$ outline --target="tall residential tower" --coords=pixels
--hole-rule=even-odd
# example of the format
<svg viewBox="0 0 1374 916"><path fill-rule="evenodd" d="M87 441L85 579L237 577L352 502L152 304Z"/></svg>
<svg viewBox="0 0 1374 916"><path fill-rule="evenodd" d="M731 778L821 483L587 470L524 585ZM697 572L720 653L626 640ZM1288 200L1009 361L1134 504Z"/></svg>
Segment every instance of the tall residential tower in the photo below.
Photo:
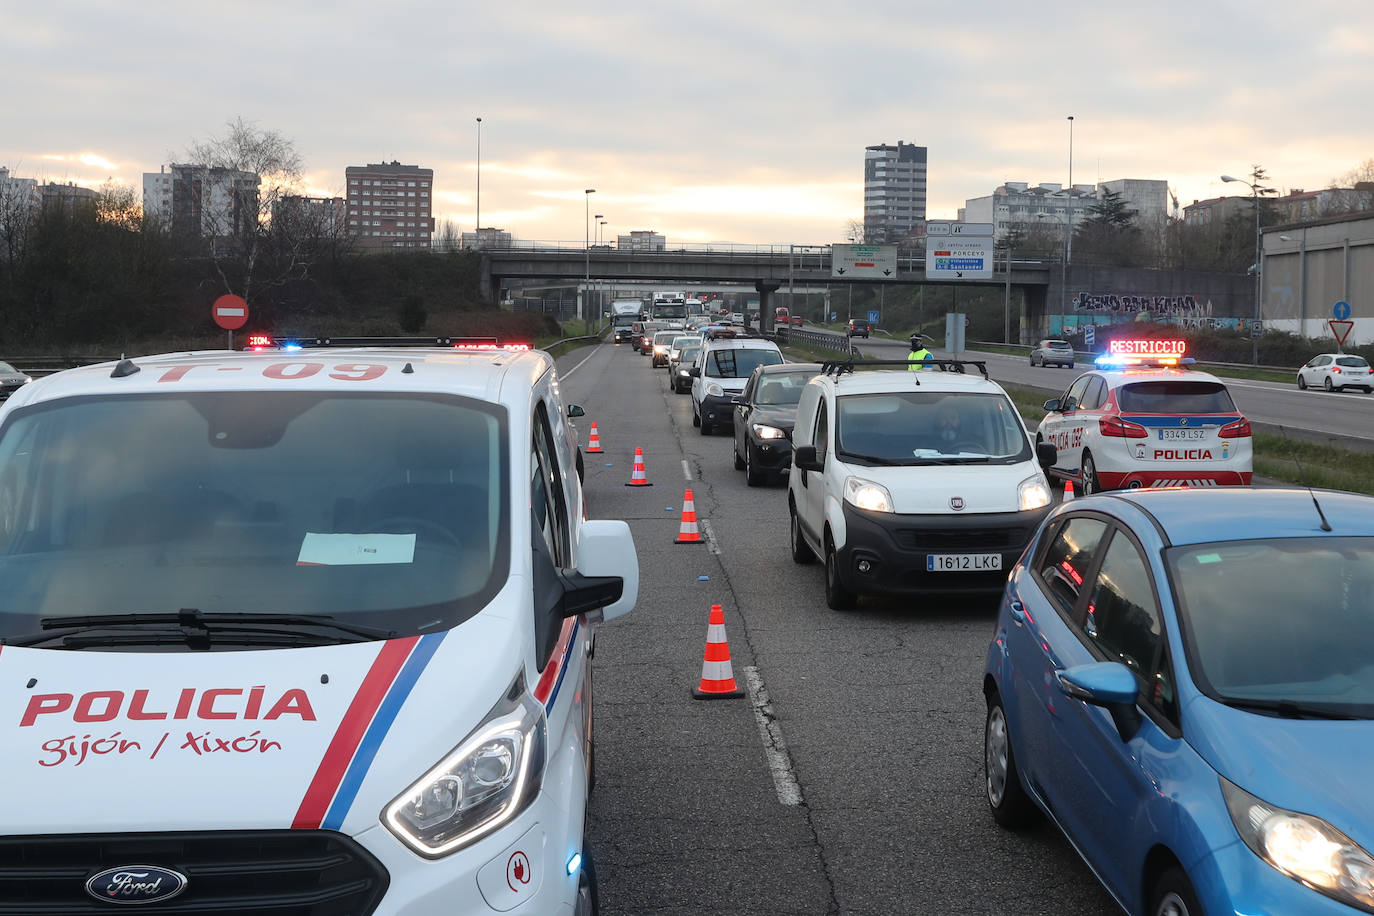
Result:
<svg viewBox="0 0 1374 916"><path fill-rule="evenodd" d="M394 162L346 167L348 233L357 237L359 249L429 248L434 226L432 215L433 170Z"/></svg>
<svg viewBox="0 0 1374 916"><path fill-rule="evenodd" d="M865 151L864 170L864 241L871 243L895 242L910 234L926 220L927 147L907 144L900 140L896 146L886 145L868 146Z"/></svg>

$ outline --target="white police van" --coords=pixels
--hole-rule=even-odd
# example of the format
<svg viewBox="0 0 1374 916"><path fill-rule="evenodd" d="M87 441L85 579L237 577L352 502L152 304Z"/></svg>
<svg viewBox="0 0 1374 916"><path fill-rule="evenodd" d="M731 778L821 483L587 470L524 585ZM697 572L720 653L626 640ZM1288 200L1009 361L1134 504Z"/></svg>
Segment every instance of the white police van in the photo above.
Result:
<svg viewBox="0 0 1374 916"><path fill-rule="evenodd" d="M621 521L585 521L573 439L553 362L546 353L459 349L438 338L414 350L369 345L155 356L67 371L27 385L0 409L0 765L8 793L0 819L0 899L9 912L107 912L109 903L145 903L158 913L538 914L595 912L595 883L584 831L591 759L593 625L629 612L637 598L638 566L629 528Z"/></svg>
<svg viewBox="0 0 1374 916"><path fill-rule="evenodd" d="M988 379L982 362L938 360L925 364L941 371L909 371L906 361L824 363L822 374L811 379L801 395L793 437L793 469L787 480L792 560L805 564L820 556L825 564L825 595L831 609L848 609L863 594L912 595L933 592L998 592L1050 506L1050 490L1042 467L1054 462L1053 446L1033 447L1020 415L1002 388Z"/></svg>

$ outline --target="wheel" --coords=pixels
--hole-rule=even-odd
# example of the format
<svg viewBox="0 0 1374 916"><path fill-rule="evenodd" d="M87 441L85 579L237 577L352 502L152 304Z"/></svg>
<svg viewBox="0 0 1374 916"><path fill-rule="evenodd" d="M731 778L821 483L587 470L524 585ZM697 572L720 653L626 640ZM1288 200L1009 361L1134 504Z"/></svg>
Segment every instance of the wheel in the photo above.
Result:
<svg viewBox="0 0 1374 916"><path fill-rule="evenodd" d="M580 446L577 451L576 460L576 468L579 480L580 481L585 481L585 465L582 451Z"/></svg>
<svg viewBox="0 0 1374 916"><path fill-rule="evenodd" d="M1150 903L1147 913L1151 916L1202 916L1203 912L1200 902L1186 874L1178 866L1171 866L1162 873L1151 892Z"/></svg>
<svg viewBox="0 0 1374 916"><path fill-rule="evenodd" d="M766 473L755 468L753 451L746 441L745 452L745 462L746 484L751 487L757 487L763 485L766 479Z"/></svg>
<svg viewBox="0 0 1374 916"><path fill-rule="evenodd" d="M1308 386L1304 376L1300 375L1297 378L1297 385L1300 390L1306 390Z"/></svg>
<svg viewBox="0 0 1374 916"><path fill-rule="evenodd" d="M738 451L732 448L734 460L734 466L735 470L746 470L746 461L740 457ZM746 452L748 447L746 442Z"/></svg>
<svg viewBox="0 0 1374 916"><path fill-rule="evenodd" d="M693 409L693 427L701 427L701 420L700 415L694 404Z"/></svg>
<svg viewBox="0 0 1374 916"><path fill-rule="evenodd" d="M1082 478L1081 495L1085 496L1101 492L1094 462L1090 453L1085 450L1082 459Z"/></svg>
<svg viewBox="0 0 1374 916"><path fill-rule="evenodd" d="M1025 826L1035 820L1037 810L1021 785L1009 737L1005 713L999 697L995 695L989 699L985 728L985 781L986 795L991 813L998 824L1009 829Z"/></svg>
<svg viewBox="0 0 1374 916"><path fill-rule="evenodd" d="M839 578L837 553L828 536L826 540L825 567L825 594L828 607L834 610L849 610L855 607L856 596L845 588Z"/></svg>
<svg viewBox="0 0 1374 916"><path fill-rule="evenodd" d="M699 430L702 437L710 436L712 431L712 426L706 422L705 418L699 418Z"/></svg>
<svg viewBox="0 0 1374 916"><path fill-rule="evenodd" d="M1363 390L1365 394L1370 394L1374 393L1374 387L1366 386Z"/></svg>
<svg viewBox="0 0 1374 916"><path fill-rule="evenodd" d="M1334 391L1334 387L1331 379L1328 375L1323 382L1325 391L1330 392Z"/></svg>
<svg viewBox="0 0 1374 916"><path fill-rule="evenodd" d="M797 517L794 504L789 503L790 531L791 554L793 561L799 565L810 565L815 559L815 554L804 539L801 531L799 519Z"/></svg>
<svg viewBox="0 0 1374 916"><path fill-rule="evenodd" d="M1034 355L1031 355L1028 360L1030 366L1033 367L1035 366L1035 360Z"/></svg>
<svg viewBox="0 0 1374 916"><path fill-rule="evenodd" d="M599 897L594 865L588 846L584 838L582 853L582 864L579 876L577 892L574 910L574 916L596 916L599 912Z"/></svg>

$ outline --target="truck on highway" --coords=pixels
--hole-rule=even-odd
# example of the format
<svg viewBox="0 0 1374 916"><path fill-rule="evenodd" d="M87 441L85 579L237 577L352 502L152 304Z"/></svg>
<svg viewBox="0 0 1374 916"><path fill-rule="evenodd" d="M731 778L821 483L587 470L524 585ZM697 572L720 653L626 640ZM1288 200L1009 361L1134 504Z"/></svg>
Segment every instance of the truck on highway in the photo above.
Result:
<svg viewBox="0 0 1374 916"><path fill-rule="evenodd" d="M634 298L633 300L615 300L610 305L610 313L615 343L631 339L634 324L643 318L644 308L642 301Z"/></svg>

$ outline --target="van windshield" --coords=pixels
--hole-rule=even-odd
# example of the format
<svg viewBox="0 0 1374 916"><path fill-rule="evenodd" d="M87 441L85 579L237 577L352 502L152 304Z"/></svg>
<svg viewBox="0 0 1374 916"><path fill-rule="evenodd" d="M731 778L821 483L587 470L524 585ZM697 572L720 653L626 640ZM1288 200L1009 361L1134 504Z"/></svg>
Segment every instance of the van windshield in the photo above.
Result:
<svg viewBox="0 0 1374 916"><path fill-rule="evenodd" d="M751 348L726 348L713 350L707 355L705 376L721 378L746 378L759 366L781 364L783 360L779 351L775 349Z"/></svg>
<svg viewBox="0 0 1374 916"><path fill-rule="evenodd" d="M1030 459L1029 440L1019 417L1006 396L988 393L915 392L844 395L836 398L837 410L836 445L840 455L877 464L1016 464Z"/></svg>
<svg viewBox="0 0 1374 916"><path fill-rule="evenodd" d="M176 613L322 615L396 636L448 629L485 607L508 576L508 455L505 410L480 401L442 396L234 391L70 400L15 411L0 432L0 637L10 640L73 616ZM186 643L174 641L157 647L184 652Z"/></svg>

